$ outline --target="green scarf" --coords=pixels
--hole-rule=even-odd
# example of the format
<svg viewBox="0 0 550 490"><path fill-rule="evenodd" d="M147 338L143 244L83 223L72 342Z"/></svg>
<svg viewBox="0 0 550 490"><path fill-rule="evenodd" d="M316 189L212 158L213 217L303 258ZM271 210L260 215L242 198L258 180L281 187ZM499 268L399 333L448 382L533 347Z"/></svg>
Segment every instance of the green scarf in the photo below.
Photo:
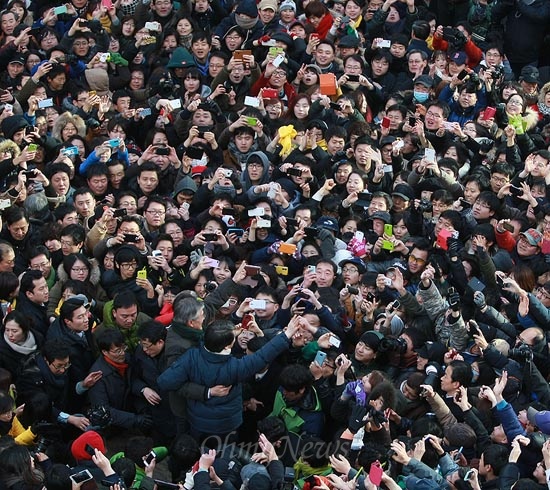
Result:
<svg viewBox="0 0 550 490"><path fill-rule="evenodd" d="M177 334L181 337L185 339L191 340L196 343L202 339L204 334L203 330L199 330L191 328L184 324L179 322L172 322L171 327L174 331Z"/></svg>

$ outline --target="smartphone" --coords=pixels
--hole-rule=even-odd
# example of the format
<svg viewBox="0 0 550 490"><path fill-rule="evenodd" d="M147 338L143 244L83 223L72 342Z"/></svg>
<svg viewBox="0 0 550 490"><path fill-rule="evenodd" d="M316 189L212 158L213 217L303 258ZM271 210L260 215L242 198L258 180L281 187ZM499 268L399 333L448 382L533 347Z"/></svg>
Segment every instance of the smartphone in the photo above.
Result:
<svg viewBox="0 0 550 490"><path fill-rule="evenodd" d="M86 444L85 447L85 452L91 456L95 456L95 448L89 444Z"/></svg>
<svg viewBox="0 0 550 490"><path fill-rule="evenodd" d="M288 268L289 267L277 265L279 266L275 266L275 270L277 274L284 276L287 276L288 274Z"/></svg>
<svg viewBox="0 0 550 490"><path fill-rule="evenodd" d="M147 465L151 464L152 460L156 458L156 454L152 449L147 455L145 458L145 461Z"/></svg>
<svg viewBox="0 0 550 490"><path fill-rule="evenodd" d="M512 233L514 232L514 227L511 223L507 222L506 222L504 223L503 223L502 227L506 230Z"/></svg>
<svg viewBox="0 0 550 490"><path fill-rule="evenodd" d="M0 210L3 210L8 208L11 207L11 200L9 199L0 199Z"/></svg>
<svg viewBox="0 0 550 490"><path fill-rule="evenodd" d="M521 196L523 194L523 190L521 188L511 185L509 189L512 196L517 197Z"/></svg>
<svg viewBox="0 0 550 490"><path fill-rule="evenodd" d="M258 122L258 119L254 117L246 117L246 123L250 126L256 126Z"/></svg>
<svg viewBox="0 0 550 490"><path fill-rule="evenodd" d="M462 198L459 199L461 207L464 209L468 209L472 207L471 203Z"/></svg>
<svg viewBox="0 0 550 490"><path fill-rule="evenodd" d="M54 7L54 13L56 16L61 15L67 13L67 6L63 5L63 6Z"/></svg>
<svg viewBox="0 0 550 490"><path fill-rule="evenodd" d="M281 243L279 247L279 252L281 253L288 254L292 254L296 251L297 247L295 244L287 243Z"/></svg>
<svg viewBox="0 0 550 490"><path fill-rule="evenodd" d="M156 22L146 22L144 27L147 29L147 30L156 32L158 29Z"/></svg>
<svg viewBox="0 0 550 490"><path fill-rule="evenodd" d="M393 236L393 226L390 224L385 224L383 233L388 236Z"/></svg>
<svg viewBox="0 0 550 490"><path fill-rule="evenodd" d="M355 295L359 294L359 289L355 287L349 285L348 284L347 289L350 294L355 294Z"/></svg>
<svg viewBox="0 0 550 490"><path fill-rule="evenodd" d="M386 129L390 127L390 120L389 118L384 116L381 122L381 127Z"/></svg>
<svg viewBox="0 0 550 490"><path fill-rule="evenodd" d="M170 106L172 109L173 110L181 108L182 104L180 99L174 99L169 101Z"/></svg>
<svg viewBox="0 0 550 490"><path fill-rule="evenodd" d="M436 238L436 244L443 250L448 250L448 247L447 240L452 237L452 233L445 229L441 229Z"/></svg>
<svg viewBox="0 0 550 490"><path fill-rule="evenodd" d="M55 104L53 104L53 99L52 98L49 98L45 99L38 101L38 108L41 109L51 107Z"/></svg>
<svg viewBox="0 0 550 490"><path fill-rule="evenodd" d="M27 146L27 150L30 152L35 152L37 150L38 146L37 144L32 143Z"/></svg>
<svg viewBox="0 0 550 490"><path fill-rule="evenodd" d="M341 111L342 107L337 103L330 102L329 105L329 106L331 109Z"/></svg>
<svg viewBox="0 0 550 490"><path fill-rule="evenodd" d="M273 59L272 64L276 67L278 67L284 62L285 58L284 54L278 54L274 60Z"/></svg>
<svg viewBox="0 0 550 490"><path fill-rule="evenodd" d="M291 176L296 176L300 177L302 174L302 170L294 168L289 168L286 173Z"/></svg>
<svg viewBox="0 0 550 490"><path fill-rule="evenodd" d="M108 146L112 148L115 148L119 146L120 142L118 138L114 138L107 141Z"/></svg>
<svg viewBox="0 0 550 490"><path fill-rule="evenodd" d="M166 147L157 147L155 150L155 154L164 156L168 156L170 153L170 149Z"/></svg>
<svg viewBox="0 0 550 490"><path fill-rule="evenodd" d="M378 45L379 48L390 48L391 46L391 40L383 40L379 42Z"/></svg>
<svg viewBox="0 0 550 490"><path fill-rule="evenodd" d="M234 208L223 208L222 211L222 215L235 216L237 212L236 211Z"/></svg>
<svg viewBox="0 0 550 490"><path fill-rule="evenodd" d="M245 271L247 276L254 276L260 273L261 269L259 266L246 265L245 267Z"/></svg>
<svg viewBox="0 0 550 490"><path fill-rule="evenodd" d="M153 250L152 253L152 257L162 257L162 251L158 250Z"/></svg>
<svg viewBox="0 0 550 490"><path fill-rule="evenodd" d="M115 218L125 216L127 215L127 209L125 208L118 208L120 209L116 209L113 213L113 217Z"/></svg>
<svg viewBox="0 0 550 490"><path fill-rule="evenodd" d="M144 118L151 115L152 113L151 108L144 108L144 109L140 111L139 116L142 118Z"/></svg>
<svg viewBox="0 0 550 490"><path fill-rule="evenodd" d="M307 238L308 238L312 239L316 237L318 232L317 228L311 227L305 227L304 230Z"/></svg>
<svg viewBox="0 0 550 490"><path fill-rule="evenodd" d="M504 280L498 275L495 276L495 277L497 285L502 288L503 286L504 288Z"/></svg>
<svg viewBox="0 0 550 490"><path fill-rule="evenodd" d="M372 302L376 301L376 299L377 299L375 294L371 292L368 292L366 296L367 301Z"/></svg>
<svg viewBox="0 0 550 490"><path fill-rule="evenodd" d="M218 237L219 236L215 233L202 233L204 240L208 242L213 241L217 241Z"/></svg>
<svg viewBox="0 0 550 490"><path fill-rule="evenodd" d="M220 263L218 260L207 257L205 261L205 264L209 266L214 268L219 267L219 263Z"/></svg>
<svg viewBox="0 0 550 490"><path fill-rule="evenodd" d="M459 80L463 80L467 75L468 77L468 71L464 69L457 75L457 77Z"/></svg>
<svg viewBox="0 0 550 490"><path fill-rule="evenodd" d="M259 99L257 97L245 96L244 105L255 108L258 108L260 104L259 101Z"/></svg>
<svg viewBox="0 0 550 490"><path fill-rule="evenodd" d="M409 117L408 120L408 125L411 127L415 127L416 125L416 118L414 117Z"/></svg>
<svg viewBox="0 0 550 490"><path fill-rule="evenodd" d="M468 283L468 286L474 291L483 291L486 287L477 277L473 277Z"/></svg>
<svg viewBox="0 0 550 490"><path fill-rule="evenodd" d="M398 309L400 306L400 302L398 300L394 300L390 305L391 312L392 311Z"/></svg>
<svg viewBox="0 0 550 490"><path fill-rule="evenodd" d="M346 74L347 78L348 81L355 82L359 82L359 75Z"/></svg>
<svg viewBox="0 0 550 490"><path fill-rule="evenodd" d="M307 272L312 273L316 273L316 266L313 265L309 265L307 268Z"/></svg>
<svg viewBox="0 0 550 490"><path fill-rule="evenodd" d="M257 219L257 228L271 228L271 221L266 219Z"/></svg>
<svg viewBox="0 0 550 490"><path fill-rule="evenodd" d="M136 234L124 234L124 241L129 243L133 243L138 241L138 235Z"/></svg>
<svg viewBox="0 0 550 490"><path fill-rule="evenodd" d="M251 321L253 321L254 318L252 314L245 314L243 317L241 324L242 329L247 330L249 329L249 325Z"/></svg>
<svg viewBox="0 0 550 490"><path fill-rule="evenodd" d="M316 355L314 361L318 366L323 366L324 362L325 362L327 355L326 353L320 350L319 350Z"/></svg>
<svg viewBox="0 0 550 490"><path fill-rule="evenodd" d="M147 278L147 273L146 269L142 269L137 272L137 278L140 279L146 280Z"/></svg>
<svg viewBox="0 0 550 490"><path fill-rule="evenodd" d="M379 462L380 461L376 461L371 464L371 465L369 473L369 478L373 485L379 486L380 485L382 480L383 470Z"/></svg>
<svg viewBox="0 0 550 490"><path fill-rule="evenodd" d="M255 217L264 216L265 214L265 209L261 207L260 208L256 208L249 210L248 211L248 216L251 217Z"/></svg>
<svg viewBox="0 0 550 490"><path fill-rule="evenodd" d="M70 475L70 480L76 485L78 485L82 483L90 480L93 478L92 475L89 470L84 470L80 472L75 474Z"/></svg>
<svg viewBox="0 0 550 490"><path fill-rule="evenodd" d="M256 309L265 310L267 305L267 301L265 300L259 300L255 299L251 301L250 302L249 304L251 308Z"/></svg>
<svg viewBox="0 0 550 490"><path fill-rule="evenodd" d="M286 218L286 221L287 225L291 225L297 227L299 226L298 220L294 218Z"/></svg>
<svg viewBox="0 0 550 490"><path fill-rule="evenodd" d="M436 160L436 154L434 149L430 148L425 148L424 156L427 161L431 163L435 162Z"/></svg>
<svg viewBox="0 0 550 490"><path fill-rule="evenodd" d="M341 344L341 340L337 337L335 335L331 335L329 338L329 344L334 347L337 348L339 348Z"/></svg>
<svg viewBox="0 0 550 490"><path fill-rule="evenodd" d="M75 146L72 146L62 149L62 154L70 156L74 156L78 155L79 151L77 147Z"/></svg>
<svg viewBox="0 0 550 490"><path fill-rule="evenodd" d="M233 234L239 237L242 237L244 234L244 229L240 228L228 228L227 233L228 234Z"/></svg>
<svg viewBox="0 0 550 490"><path fill-rule="evenodd" d="M487 120L494 118L494 117L496 113L496 108L492 107L489 106L488 108L487 106L483 112L482 120L486 121Z"/></svg>
<svg viewBox="0 0 550 490"><path fill-rule="evenodd" d="M278 96L278 91L275 89L264 88L262 92L262 97L266 99L270 99L277 98Z"/></svg>

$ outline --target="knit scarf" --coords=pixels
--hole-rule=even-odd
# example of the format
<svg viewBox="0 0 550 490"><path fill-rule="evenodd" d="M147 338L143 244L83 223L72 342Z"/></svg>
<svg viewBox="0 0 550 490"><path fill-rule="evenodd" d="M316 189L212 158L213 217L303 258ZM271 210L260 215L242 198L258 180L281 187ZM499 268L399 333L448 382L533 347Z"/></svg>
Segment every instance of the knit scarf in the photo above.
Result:
<svg viewBox="0 0 550 490"><path fill-rule="evenodd" d="M292 124L287 126L281 126L278 131L279 135L279 142L282 147L280 154L283 158L287 156L291 152L293 148L292 143L292 139L296 137L297 133Z"/></svg>
<svg viewBox="0 0 550 490"><path fill-rule="evenodd" d="M197 343L202 339L204 334L203 330L199 330L191 328L179 322L172 322L171 327L176 334L185 339L190 340Z"/></svg>
<svg viewBox="0 0 550 490"><path fill-rule="evenodd" d="M105 356L104 355L104 360L110 365L115 368L121 377L124 378L125 376L126 371L128 367L128 363L124 362L125 363L118 363L112 360Z"/></svg>
<svg viewBox="0 0 550 490"><path fill-rule="evenodd" d="M6 333L4 331L4 339L5 341L11 349L20 354L29 355L36 351L37 347L36 341L33 333L29 331L27 337L23 343L14 343L10 341L7 337Z"/></svg>
<svg viewBox="0 0 550 490"><path fill-rule="evenodd" d="M235 15L235 20L238 26L242 29L246 31L254 28L254 27L258 21L258 18L243 19L240 15Z"/></svg>
<svg viewBox="0 0 550 490"><path fill-rule="evenodd" d="M550 106L548 106L541 102L538 102L537 107L539 112L544 116L550 116Z"/></svg>

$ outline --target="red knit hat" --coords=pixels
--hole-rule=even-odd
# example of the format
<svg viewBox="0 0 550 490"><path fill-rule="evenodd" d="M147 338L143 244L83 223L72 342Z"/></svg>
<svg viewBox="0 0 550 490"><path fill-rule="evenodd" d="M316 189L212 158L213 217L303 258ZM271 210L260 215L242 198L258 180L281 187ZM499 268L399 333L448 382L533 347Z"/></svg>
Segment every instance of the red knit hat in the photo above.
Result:
<svg viewBox="0 0 550 490"><path fill-rule="evenodd" d="M71 452L76 461L91 460L92 456L86 452L85 448L87 443L94 448L99 450L103 453L105 453L105 444L103 439L100 434L94 431L87 431L80 436L72 443L71 448Z"/></svg>

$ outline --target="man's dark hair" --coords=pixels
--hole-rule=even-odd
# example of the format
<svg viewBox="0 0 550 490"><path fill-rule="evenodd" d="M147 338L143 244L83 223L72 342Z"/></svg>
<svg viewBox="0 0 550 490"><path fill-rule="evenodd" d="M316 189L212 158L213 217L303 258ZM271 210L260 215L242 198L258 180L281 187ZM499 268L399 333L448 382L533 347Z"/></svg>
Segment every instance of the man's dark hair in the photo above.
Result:
<svg viewBox="0 0 550 490"><path fill-rule="evenodd" d="M125 345L125 340L123 334L117 329L108 328L98 334L96 339L98 347L100 351L109 351L113 346L118 347Z"/></svg>
<svg viewBox="0 0 550 490"><path fill-rule="evenodd" d="M82 225L78 224L70 224L65 227L61 230L60 237L69 236L73 239L74 244L83 243L86 237L86 233L85 229Z"/></svg>
<svg viewBox="0 0 550 490"><path fill-rule="evenodd" d="M306 366L299 364L292 364L285 367L280 373L279 380L280 385L287 391L298 393L301 389L306 388L312 385L314 381L314 377L310 371Z"/></svg>
<svg viewBox="0 0 550 490"><path fill-rule="evenodd" d="M514 175L515 174L515 170L513 166L505 162L499 162L492 166L490 170L491 175L495 173L497 173L505 175L509 178L511 179Z"/></svg>
<svg viewBox="0 0 550 490"><path fill-rule="evenodd" d="M441 109L443 113L443 119L447 119L450 113L450 108L448 104L442 101L436 99L431 101L426 104L426 109L428 110L432 107L437 107Z"/></svg>
<svg viewBox="0 0 550 490"><path fill-rule="evenodd" d="M35 287L34 281L41 279L43 276L41 271L35 270L27 270L23 275L20 282L20 294L24 295L28 292L33 292Z"/></svg>
<svg viewBox="0 0 550 490"><path fill-rule="evenodd" d="M488 206L490 210L495 211L496 215L500 212L502 205L501 201L495 193L491 191L482 191L479 195L476 200L482 203L484 203Z"/></svg>
<svg viewBox="0 0 550 490"><path fill-rule="evenodd" d="M327 130L325 133L325 140L328 141L333 137L341 138L345 140L348 138L346 130L341 126L331 125Z"/></svg>
<svg viewBox="0 0 550 490"><path fill-rule="evenodd" d="M429 23L425 20L417 20L413 22L411 30L415 37L421 40L425 40L429 37L431 30Z"/></svg>
<svg viewBox="0 0 550 490"><path fill-rule="evenodd" d="M495 476L498 476L503 467L508 463L509 451L505 446L498 444L491 444L482 453L485 465L490 465Z"/></svg>
<svg viewBox="0 0 550 490"><path fill-rule="evenodd" d="M137 299L134 293L130 291L122 291L114 296L113 302L112 309L116 310L120 308L128 308L137 305L139 306Z"/></svg>
<svg viewBox="0 0 550 490"><path fill-rule="evenodd" d="M150 161L146 161L146 162L139 166L138 172L138 176L141 176L142 173L146 171L152 171L156 173L158 177L159 175L159 167L154 163Z"/></svg>
<svg viewBox="0 0 550 490"><path fill-rule="evenodd" d="M204 346L211 352L218 353L231 344L235 337L233 332L234 326L232 323L226 320L217 320L205 328L204 333Z"/></svg>
<svg viewBox="0 0 550 490"><path fill-rule="evenodd" d="M152 320L139 325L137 332L138 337L142 340L147 340L152 343L155 344L161 340L166 340L167 332L165 326L159 322Z"/></svg>
<svg viewBox="0 0 550 490"><path fill-rule="evenodd" d="M78 211L76 209L73 204L65 203L61 203L57 206L53 212L54 217L56 221L62 221L65 217L67 215Z"/></svg>
<svg viewBox="0 0 550 490"><path fill-rule="evenodd" d="M179 434L173 442L170 448L170 457L168 462L168 466L172 476L172 481L178 481L181 475L185 476L185 474L196 462L200 457L201 453L199 445L194 438L187 434Z"/></svg>
<svg viewBox="0 0 550 490"><path fill-rule="evenodd" d="M144 204L143 209L144 212L147 211L151 204L156 203L162 205L166 211L167 206L166 202L162 197L158 196L152 196L148 198L147 199Z"/></svg>
<svg viewBox="0 0 550 490"><path fill-rule="evenodd" d="M64 359L70 356L70 346L66 341L59 338L47 340L40 351L49 364L53 362L57 359Z"/></svg>
<svg viewBox="0 0 550 490"><path fill-rule="evenodd" d="M467 387L470 385L472 378L472 371L470 365L464 361L458 360L450 362L449 366L453 368L451 378L453 382L458 382L462 386Z"/></svg>
<svg viewBox="0 0 550 490"><path fill-rule="evenodd" d="M211 34L209 34L203 30L194 30L193 33L191 41L191 45L199 41L206 41L211 47L212 43L212 39L210 35Z"/></svg>
<svg viewBox="0 0 550 490"><path fill-rule="evenodd" d="M16 290L19 286L19 280L16 274L12 272L7 271L5 272L0 272L0 300L11 300L11 296Z"/></svg>
<svg viewBox="0 0 550 490"><path fill-rule="evenodd" d="M324 258L319 258L315 263L316 267L317 266L320 264L326 264L330 266L331 266L335 276L337 275L338 271L337 265L335 263L328 259Z"/></svg>
<svg viewBox="0 0 550 490"><path fill-rule="evenodd" d="M135 465L133 461L126 457L122 457L114 461L111 465L116 474L123 478L126 488L130 488L135 479L136 471Z"/></svg>
<svg viewBox="0 0 550 490"><path fill-rule="evenodd" d="M66 465L62 464L53 464L47 472L46 472L44 485L47 489L56 490L72 490L72 483L70 479L70 475L74 472Z"/></svg>
<svg viewBox="0 0 550 490"><path fill-rule="evenodd" d="M143 458L153 449L154 445L153 439L149 437L141 436L136 436L128 438L126 443L124 452L125 456L134 462L138 467L143 468L144 464Z"/></svg>
<svg viewBox="0 0 550 490"><path fill-rule="evenodd" d="M81 195L90 194L90 196L94 197L94 195L91 189L87 187L81 187L77 189L76 189L74 193L73 194L73 202L75 201L77 197Z"/></svg>
<svg viewBox="0 0 550 490"><path fill-rule="evenodd" d="M28 217L24 208L19 206L12 206L8 208L3 212L3 217L7 225L11 225L16 222L24 218L28 223Z"/></svg>
<svg viewBox="0 0 550 490"><path fill-rule="evenodd" d="M108 176L108 170L107 166L103 163L100 163L92 165L87 169L86 175L86 177L89 181L89 179L95 176Z"/></svg>
<svg viewBox="0 0 550 490"><path fill-rule="evenodd" d="M131 101L133 100L133 96L131 92L128 90L124 89L121 89L114 91L112 98L112 102L115 106L119 98L125 97L129 97Z"/></svg>

